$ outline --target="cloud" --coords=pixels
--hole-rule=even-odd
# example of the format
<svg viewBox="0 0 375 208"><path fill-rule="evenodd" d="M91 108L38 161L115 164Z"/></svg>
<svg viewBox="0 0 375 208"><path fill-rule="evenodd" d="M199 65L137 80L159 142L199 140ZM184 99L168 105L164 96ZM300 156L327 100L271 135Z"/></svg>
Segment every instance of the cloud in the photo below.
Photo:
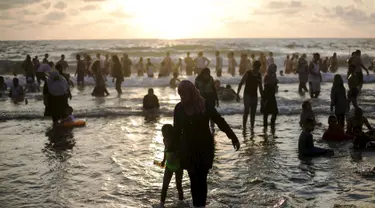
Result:
<svg viewBox="0 0 375 208"><path fill-rule="evenodd" d="M45 20L47 21L54 22L52 21L57 21L65 19L67 15L66 14L65 12L53 11L55 12L51 12L44 16Z"/></svg>
<svg viewBox="0 0 375 208"><path fill-rule="evenodd" d="M69 14L73 16L75 16L79 14L79 11L74 9L73 9L69 11Z"/></svg>
<svg viewBox="0 0 375 208"><path fill-rule="evenodd" d="M89 5L85 6L79 9L82 11L90 11L99 9L101 8L97 5Z"/></svg>
<svg viewBox="0 0 375 208"><path fill-rule="evenodd" d="M301 1L295 1L291 0L293 1L271 1L267 6L267 8L272 9L290 8L300 8L304 7Z"/></svg>
<svg viewBox="0 0 375 208"><path fill-rule="evenodd" d="M345 7L341 6L337 6L330 9L324 9L325 13L323 15L329 18L335 18L340 20L344 23L355 27L363 25L370 25L375 24L375 13L367 14L364 10L356 8L357 7L351 6L347 6Z"/></svg>
<svg viewBox="0 0 375 208"><path fill-rule="evenodd" d="M111 12L110 15L111 15L115 17L122 18L130 18L133 16L129 14L120 9L118 9L116 10Z"/></svg>
<svg viewBox="0 0 375 208"><path fill-rule="evenodd" d="M103 2L107 0L105 0L82 0L85 2Z"/></svg>
<svg viewBox="0 0 375 208"><path fill-rule="evenodd" d="M7 10L7 9L23 7L27 5L38 3L42 1L43 0L1 0L0 5L0 10Z"/></svg>
<svg viewBox="0 0 375 208"><path fill-rule="evenodd" d="M63 10L67 7L67 4L61 1L57 3L54 5L54 8L58 9Z"/></svg>
<svg viewBox="0 0 375 208"><path fill-rule="evenodd" d="M302 11L306 6L301 2L303 1L297 1L293 0L291 1L272 1L267 4L264 8L256 10L254 10L252 14L257 15L293 15L298 13Z"/></svg>
<svg viewBox="0 0 375 208"><path fill-rule="evenodd" d="M357 4L362 5L363 4L362 0L352 0Z"/></svg>
<svg viewBox="0 0 375 208"><path fill-rule="evenodd" d="M32 11L25 9L21 12L25 15L35 15L39 13Z"/></svg>
<svg viewBox="0 0 375 208"><path fill-rule="evenodd" d="M49 9L51 5L51 2L45 2L47 3L43 3L42 5L45 9Z"/></svg>

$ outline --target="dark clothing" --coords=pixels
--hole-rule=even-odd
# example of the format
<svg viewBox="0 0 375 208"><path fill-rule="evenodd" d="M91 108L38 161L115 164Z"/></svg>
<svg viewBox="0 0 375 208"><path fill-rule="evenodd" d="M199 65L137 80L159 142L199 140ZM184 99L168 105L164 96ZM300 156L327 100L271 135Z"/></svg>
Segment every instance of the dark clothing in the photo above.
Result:
<svg viewBox="0 0 375 208"><path fill-rule="evenodd" d="M46 80L46 76L44 72L36 72L37 81L40 86L42 80L43 81L45 82Z"/></svg>
<svg viewBox="0 0 375 208"><path fill-rule="evenodd" d="M130 77L131 75L131 69L132 61L128 58L124 60L123 63L123 75L126 77Z"/></svg>
<svg viewBox="0 0 375 208"><path fill-rule="evenodd" d="M332 123L329 128L324 132L322 139L328 141L340 141L351 140L352 138L352 137L346 134L345 134L343 126L339 125L341 124L336 124L332 125Z"/></svg>
<svg viewBox="0 0 375 208"><path fill-rule="evenodd" d="M360 72L356 72L355 71L358 82L358 84L360 88L363 86L363 80L364 82L363 78L364 80L363 75L362 69Z"/></svg>
<svg viewBox="0 0 375 208"><path fill-rule="evenodd" d="M105 80L103 76L100 71L97 71L95 77L96 85L92 93L92 96L99 97L104 97L105 95L109 95L109 93L106 87Z"/></svg>
<svg viewBox="0 0 375 208"><path fill-rule="evenodd" d="M45 82L43 90L43 94L45 98L45 111L44 116L47 117L52 117L52 120L55 122L65 117L65 109L69 106L68 103L68 95L56 96L54 96L50 94L48 88L48 86Z"/></svg>
<svg viewBox="0 0 375 208"><path fill-rule="evenodd" d="M275 95L277 91L277 84L265 84L264 86L264 90L262 100L261 112L265 114L278 114L278 110L277 103Z"/></svg>
<svg viewBox="0 0 375 208"><path fill-rule="evenodd" d="M84 83L85 69L85 62L83 60L79 60L77 63L77 72L76 70L77 78L77 82Z"/></svg>
<svg viewBox="0 0 375 208"><path fill-rule="evenodd" d="M113 66L112 71L113 69L112 74L113 72L112 76L116 79L116 89L119 94L122 93L121 85L124 79L123 77L124 77L122 70L121 65L120 63L115 64Z"/></svg>
<svg viewBox="0 0 375 208"><path fill-rule="evenodd" d="M149 95L144 96L143 101L143 109L147 110L154 109L158 109L160 107L158 99L156 95L152 94L153 95L147 94Z"/></svg>
<svg viewBox="0 0 375 208"><path fill-rule="evenodd" d="M323 156L329 153L332 153L332 150L328 149L321 148L317 147L314 146L313 136L310 132L304 131L303 131L299 137L298 148L299 155L305 157L314 157Z"/></svg>
<svg viewBox="0 0 375 208"><path fill-rule="evenodd" d="M343 114L335 114L336 117L338 121L338 125L339 123L343 128L345 125L345 113L341 113Z"/></svg>
<svg viewBox="0 0 375 208"><path fill-rule="evenodd" d="M335 108L335 114L338 115L345 114L348 110L348 101L346 95L346 90L344 86L339 86L335 87L334 85L331 90L331 106Z"/></svg>
<svg viewBox="0 0 375 208"><path fill-rule="evenodd" d="M178 193L179 200L184 200L182 185L183 171L181 168L180 170L173 172L175 171L172 171L167 168L165 168L165 172L164 173L162 190L161 197L161 202L163 202L164 204L167 195L167 191L174 172L175 174L176 186Z"/></svg>
<svg viewBox="0 0 375 208"><path fill-rule="evenodd" d="M243 99L244 101L244 111L243 118L244 126L246 125L249 113L250 113L250 116L251 126L253 129L255 122L255 118L257 107L258 101L258 97L256 96L250 96L245 94Z"/></svg>
<svg viewBox="0 0 375 208"><path fill-rule="evenodd" d="M195 85L198 90L199 90L202 97L205 98L205 99L210 106L215 107L215 103L218 101L218 97L215 86L214 85L214 81L212 77L210 77L208 81L206 81L202 80L200 76L198 76L195 81Z"/></svg>
<svg viewBox="0 0 375 208"><path fill-rule="evenodd" d="M298 91L301 92L302 92L302 90L306 92L308 91L306 84L306 82L300 82L299 85Z"/></svg>
<svg viewBox="0 0 375 208"><path fill-rule="evenodd" d="M193 206L196 207L201 207L206 206L207 194L207 181L208 169L189 169L188 172L191 184L191 192L193 200Z"/></svg>
<svg viewBox="0 0 375 208"><path fill-rule="evenodd" d="M244 95L245 97L245 94L250 96L252 97L256 97L258 96L257 89L258 91L258 86L262 84L262 78L260 73L256 73L256 74L251 71L247 71L244 76L248 76L247 77L245 85Z"/></svg>
<svg viewBox="0 0 375 208"><path fill-rule="evenodd" d="M375 148L375 143L374 145L373 141L370 136L366 135L367 134L362 134L362 135L354 137L353 144L353 148L356 149Z"/></svg>

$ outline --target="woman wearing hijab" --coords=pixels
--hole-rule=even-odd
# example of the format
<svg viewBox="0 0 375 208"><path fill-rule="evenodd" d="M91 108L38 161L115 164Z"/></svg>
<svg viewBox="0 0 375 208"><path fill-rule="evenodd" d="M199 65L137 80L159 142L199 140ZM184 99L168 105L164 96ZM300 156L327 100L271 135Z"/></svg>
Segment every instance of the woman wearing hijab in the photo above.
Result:
<svg viewBox="0 0 375 208"><path fill-rule="evenodd" d="M241 147L237 137L226 122L216 110L213 106L209 105L196 88L193 83L187 80L183 80L179 85L178 92L181 98L181 102L176 105L174 112L174 126L176 130L176 139L180 140L181 167L188 171L190 181L193 204L196 207L206 207L207 191L207 176L210 168L212 168L214 156L214 139L210 131L209 124L209 120L213 120L222 131L226 133L227 137L231 139L233 146L237 150Z"/></svg>
<svg viewBox="0 0 375 208"><path fill-rule="evenodd" d="M56 124L59 120L63 118L65 111L65 110L68 106L69 88L69 86L67 82L64 77L59 74L59 72L55 70L51 72L49 77L44 85L44 88L43 93L44 97L45 111L44 116L48 117L52 117L53 123Z"/></svg>
<svg viewBox="0 0 375 208"><path fill-rule="evenodd" d="M122 92L121 85L124 80L124 77L121 64L119 59L117 55L113 55L115 56L112 56L113 66L112 70L113 76L116 81L116 89L119 95L123 93Z"/></svg>
<svg viewBox="0 0 375 208"><path fill-rule="evenodd" d="M219 101L218 96L216 90L215 83L213 78L210 74L210 69L208 68L204 68L199 75L195 80L195 85L197 89L198 89L202 96L207 102L209 105L214 106L219 106Z"/></svg>
<svg viewBox="0 0 375 208"><path fill-rule="evenodd" d="M29 77L32 78L32 80L35 80L35 76L34 65L31 59L30 55L27 55L26 59L25 60L22 64L22 67L25 71L26 77L26 81Z"/></svg>
<svg viewBox="0 0 375 208"><path fill-rule="evenodd" d="M92 93L92 96L99 97L104 97L106 94L108 97L109 93L106 87L105 79L100 68L100 61L98 60L96 60L93 64L91 69L95 75L95 81L96 85Z"/></svg>
<svg viewBox="0 0 375 208"><path fill-rule="evenodd" d="M332 113L334 109L334 111L338 122L343 128L345 124L345 115L347 112L349 108L348 99L347 101L346 91L342 77L338 74L334 75L334 80L333 85L331 91L331 111Z"/></svg>
<svg viewBox="0 0 375 208"><path fill-rule="evenodd" d="M263 114L264 127L267 128L268 124L268 115L270 114L272 115L271 120L271 126L273 126L274 127L278 112L277 102L276 99L275 95L277 91L277 87L278 81L276 73L277 69L277 67L275 64L271 64L268 68L266 76L264 78L264 89L263 93L261 111Z"/></svg>

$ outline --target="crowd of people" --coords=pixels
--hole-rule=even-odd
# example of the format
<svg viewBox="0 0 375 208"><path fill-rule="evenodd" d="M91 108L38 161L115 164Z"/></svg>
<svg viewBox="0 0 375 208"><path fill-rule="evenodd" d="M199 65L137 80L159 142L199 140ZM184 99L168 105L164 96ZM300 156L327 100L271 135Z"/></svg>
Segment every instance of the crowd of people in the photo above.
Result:
<svg viewBox="0 0 375 208"><path fill-rule="evenodd" d="M168 76L173 73L170 86L178 89L181 100L174 109L174 120L173 125L167 124L163 126L162 133L164 138L165 150L164 158L161 163L165 168L160 206L164 207L168 186L174 172L180 201L184 200L182 185L182 170L188 170L194 207L205 207L207 196L207 174L212 167L214 156L214 140L212 132L215 124L228 136L237 151L240 147L240 143L237 137L226 122L216 110L221 100L230 101L240 101L240 92L244 85L244 89L242 98L244 103L243 124L243 129L247 128L248 117L250 113L250 129L254 130L259 94L260 96L260 111L263 115L263 125L266 130L269 124L268 119L271 115L270 126L274 129L279 111L276 96L278 89L277 66L274 61L272 52L268 58L262 53L257 61L253 55L249 60L246 54L242 54L238 72L242 77L236 93L229 84L222 88L220 81L213 78L209 67L210 62L201 51L196 59L192 59L189 52L184 60L186 75L196 74L195 84L185 79L181 81L178 77L182 70L182 58L174 65L169 53L162 62L159 77ZM328 119L329 127L323 136L323 140L332 141L352 140L354 149L374 148L374 133L372 128L358 104L357 100L363 85L363 69L369 74L368 70L361 61L361 53L358 49L348 61L348 91L345 90L343 79L340 74L335 75L331 91L331 109L332 115ZM74 119L73 110L69 105L69 99L73 99L69 89L75 84L70 79L70 75L64 73L69 66L64 56L55 64L48 60L49 57L47 53L41 64L37 58L27 57L22 66L24 69L27 82L26 91L30 91L32 85L37 91L42 81L44 82L43 90L45 110L45 116L51 117L55 125ZM84 76L92 76L95 80L95 87L91 95L100 97L109 95L106 85L108 75L112 75L118 93L122 94L121 85L125 77L130 76L132 63L126 54L120 59L116 54L111 57L105 55L106 59L102 61L100 53L94 61L88 55L84 55L84 61L78 53L76 74L78 86L84 84ZM319 97L322 79L321 73L329 70L336 73L338 67L336 53L329 59L321 60L320 55L315 53L312 60L308 62L304 53L299 57L295 55L285 61L285 74L296 73L299 77L299 93L309 92L311 98ZM317 156L328 156L334 154L333 150L316 147L311 133L318 124L310 102L306 101L302 105L302 111L300 117L300 124L302 131L298 143L298 150L300 158L309 158ZM14 78L9 94L14 103L26 101L24 88L19 85L19 80ZM143 100L143 107L145 111L154 110L160 108L159 100L151 87ZM142 76L146 72L148 77L154 77L154 67L149 58L144 66L142 57L136 65L137 75ZM228 73L235 76L237 64L234 58L234 53L229 53L228 58ZM217 51L216 56L216 76L221 77L223 68L223 59ZM351 104L355 109L354 116L346 119ZM3 77L0 77L0 88L7 90ZM368 128L369 132L362 131L364 125Z"/></svg>

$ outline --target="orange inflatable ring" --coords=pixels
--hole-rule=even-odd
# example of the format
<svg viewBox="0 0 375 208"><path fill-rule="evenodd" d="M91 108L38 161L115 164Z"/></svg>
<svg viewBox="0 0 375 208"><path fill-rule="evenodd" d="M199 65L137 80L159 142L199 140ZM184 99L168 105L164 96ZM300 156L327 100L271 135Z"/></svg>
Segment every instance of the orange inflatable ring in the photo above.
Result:
<svg viewBox="0 0 375 208"><path fill-rule="evenodd" d="M61 124L63 127L69 127L67 128L76 127L82 127L86 125L86 121L84 120L78 120L70 122L65 122Z"/></svg>

